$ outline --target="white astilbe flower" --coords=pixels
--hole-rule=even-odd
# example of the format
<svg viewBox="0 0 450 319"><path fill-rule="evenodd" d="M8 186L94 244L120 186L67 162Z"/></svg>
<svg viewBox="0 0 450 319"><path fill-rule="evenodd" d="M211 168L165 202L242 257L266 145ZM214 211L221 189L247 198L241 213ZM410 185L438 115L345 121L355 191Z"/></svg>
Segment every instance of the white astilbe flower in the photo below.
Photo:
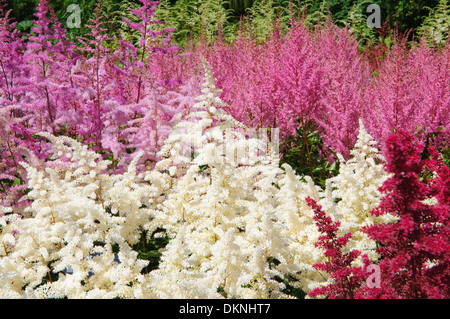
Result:
<svg viewBox="0 0 450 319"><path fill-rule="evenodd" d="M351 158L347 161L338 153L340 164L339 175L328 180L326 193L328 193L328 205L323 205L326 210L330 212L332 219L341 221L340 232L340 236L350 231L353 235L346 247L347 250L356 249L363 253L367 253L370 258L375 260L378 256L375 251L376 245L375 241L371 240L366 234L360 231L361 227L381 222L390 222L394 221L394 217L390 215L385 215L378 217L371 215L370 211L379 205L381 194L378 188L385 182L389 175L383 168L384 157L379 154L379 150L375 147L376 143L371 136L365 129L362 121L360 119L360 128L357 141L353 149L350 153Z"/></svg>
<svg viewBox="0 0 450 319"><path fill-rule="evenodd" d="M159 269L149 274L152 288L158 296L190 298L212 296L222 296L244 298L263 298L283 296L284 285L274 278L284 276L270 260L286 261L284 254L288 252L288 239L282 236L275 213L276 202L273 182L281 172L278 166L278 159L263 151L262 139L249 137L244 125L236 121L221 108L226 106L219 98L220 90L216 89L211 70L205 62L205 78L202 93L189 116L191 120L183 121L177 125L185 131L173 131L162 150L168 157L155 165L157 169L168 171L171 178L173 188L161 206L160 213L155 215L154 227L163 227L172 238L162 255ZM187 153L182 153L183 147L188 144ZM173 166L177 167L176 174L170 172Z"/></svg>
<svg viewBox="0 0 450 319"><path fill-rule="evenodd" d="M289 259L284 266L290 268L291 276L298 280L292 283L306 293L315 288L326 283L329 276L314 269L313 265L324 261L323 251L314 246L320 235L314 220L313 219L314 213L308 206L305 199L309 196L319 202L321 193L320 187L316 186L310 177L306 175L302 180L288 164L282 164L285 171L283 176L278 182L280 189L277 194L277 198L280 204L277 208L277 213L279 220L283 222L282 232L291 239L289 245Z"/></svg>
<svg viewBox="0 0 450 319"><path fill-rule="evenodd" d="M67 137L55 137L46 133L40 133L53 143L53 158L43 167L36 167L26 163L21 163L27 170L30 191L27 196L33 203L27 208L29 217L18 219L2 228L1 241L10 246L0 258L0 296L19 296L31 298L63 297L76 298L112 298L116 297L133 298L145 296L145 288L141 287L146 282L140 272L149 262L137 258L137 252L132 249L132 245L138 242L142 232L151 220L152 198L158 195L160 190L146 183L139 182L142 178L136 177L136 163L140 154L130 163L128 171L123 174L114 175L106 173L109 162L101 160L101 156L79 143ZM21 231L13 238L7 239L12 232L7 228L14 227Z"/></svg>

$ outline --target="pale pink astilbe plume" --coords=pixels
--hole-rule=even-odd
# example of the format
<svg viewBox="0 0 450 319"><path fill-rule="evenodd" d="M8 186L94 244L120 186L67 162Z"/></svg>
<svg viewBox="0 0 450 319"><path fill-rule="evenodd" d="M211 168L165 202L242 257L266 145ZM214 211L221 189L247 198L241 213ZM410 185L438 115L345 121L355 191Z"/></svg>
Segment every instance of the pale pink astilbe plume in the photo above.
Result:
<svg viewBox="0 0 450 319"><path fill-rule="evenodd" d="M114 92L107 92L107 88L110 84L111 78L110 70L108 60L110 58L111 52L107 46L107 42L113 39L106 34L107 29L102 26L105 24L104 18L100 12L102 4L102 0L99 0L92 19L89 20L86 26L90 30L85 37L78 37L78 39L83 45L82 49L87 55L86 59L81 62L85 64L85 67L81 69L84 74L86 86L83 91L86 92L89 97L85 102L82 108L86 116L82 125L84 128L79 128L77 132L82 134L86 143L95 143L94 149L100 151L103 131L105 127L104 118L106 111L106 96L114 96Z"/></svg>
<svg viewBox="0 0 450 319"><path fill-rule="evenodd" d="M17 23L10 16L11 10L7 11L7 5L5 1L1 0L0 3L0 73L0 105L6 105L18 102L18 97L15 91L18 82L24 71L22 67L23 61L23 56L22 52L25 44L18 31L15 27Z"/></svg>
<svg viewBox="0 0 450 319"><path fill-rule="evenodd" d="M19 164L24 156L30 157L29 151L37 148L27 148L17 136L18 131L22 139L32 139L28 133L29 129L24 127L21 122L23 116L28 115L26 111L21 106L21 101L25 95L21 89L27 75L27 71L24 67L23 52L25 48L25 43L18 31L15 27L17 23L10 17L11 10L7 11L7 6L5 1L1 0L0 3L0 205L7 207L11 207L16 210L27 204L26 201L21 200L23 190L27 188L26 183L26 173Z"/></svg>
<svg viewBox="0 0 450 319"><path fill-rule="evenodd" d="M33 153L33 149L29 149L20 145L20 140L15 137L14 125L20 120L12 116L16 108L20 107L16 105L0 107L0 205L6 207L10 207L17 211L28 205L28 201L23 199L23 192L27 187L27 176L26 172L20 163L25 157L39 166L39 162Z"/></svg>
<svg viewBox="0 0 450 319"><path fill-rule="evenodd" d="M22 100L23 106L26 110L35 114L34 119L29 121L28 125L39 131L51 131L55 134L58 130L56 120L64 111L60 110L73 95L73 89L69 80L72 63L76 56L73 49L73 44L65 40L65 31L57 20L56 15L48 0L41 0L36 10L34 22L36 26L31 29L32 33L29 37L27 44L27 49L24 55L24 59L31 75L27 78L28 82L21 89L26 92L26 97Z"/></svg>
<svg viewBox="0 0 450 319"><path fill-rule="evenodd" d="M134 62L138 60L137 52L137 48L129 42L119 39L119 48L112 54L112 59L109 64L109 71L111 74L110 82L114 90L114 99L122 105L133 103L135 102L136 90L137 74L136 76L138 66Z"/></svg>
<svg viewBox="0 0 450 319"><path fill-rule="evenodd" d="M155 9L159 2L160 1L140 0L142 6L138 9L130 9L138 21L136 23L131 21L126 18L123 18L124 22L132 29L138 32L140 36L139 43L135 46L139 47L136 62L137 80L136 95L135 102L139 103L142 97L142 92L145 86L145 80L154 77L163 73L153 59L161 55L164 55L178 50L178 46L170 45L171 33L174 29L172 28L168 28L161 30L152 30L152 26L158 24L164 24L165 22L154 19L155 15Z"/></svg>
<svg viewBox="0 0 450 319"><path fill-rule="evenodd" d="M144 0L140 9L130 9L138 22L134 23L124 18L128 26L140 34L140 41L135 46L130 42L119 40L120 46L108 61L110 79L108 87L109 93L109 100L104 103L107 108L104 118L105 130L102 139L102 146L106 149L110 150L118 161L120 167L128 163L133 153L142 151L144 155L140 160L138 166L139 171L151 165L156 161L156 154L171 130L173 119L176 114L187 110L183 95L178 92L180 82L178 78L180 65L176 53L179 49L171 43L170 37L172 29L168 28L158 31L152 30L152 25L165 23L154 19L154 11L158 2Z"/></svg>
<svg viewBox="0 0 450 319"><path fill-rule="evenodd" d="M160 86L154 87L142 100L135 108L136 111L140 116L129 120L120 135L127 140L126 147L134 152L123 152L118 165L126 165L130 160L134 153L139 152L143 153L136 167L140 171L153 167L160 158L157 154L160 150L175 124L186 117L195 102L194 98L198 95L199 90L184 84L179 91L172 91Z"/></svg>
<svg viewBox="0 0 450 319"><path fill-rule="evenodd" d="M29 157L34 155L43 160L48 157L49 145L45 140L34 137L36 133L42 131L50 131L54 133L63 130L64 121L59 118L64 117L66 106L72 104L76 91L73 85L71 74L72 65L78 57L73 43L65 39L65 31L59 22L53 9L48 0L41 0L37 6L34 23L23 53L23 75L19 81L20 85L16 91L22 96L19 102L21 115L9 125L17 138L19 149L26 149L32 151Z"/></svg>

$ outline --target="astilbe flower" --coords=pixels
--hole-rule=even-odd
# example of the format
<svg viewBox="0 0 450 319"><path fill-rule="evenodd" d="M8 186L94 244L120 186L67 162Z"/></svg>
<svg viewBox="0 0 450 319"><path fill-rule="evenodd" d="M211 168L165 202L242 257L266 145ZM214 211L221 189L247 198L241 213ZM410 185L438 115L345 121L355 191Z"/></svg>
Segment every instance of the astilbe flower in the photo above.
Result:
<svg viewBox="0 0 450 319"><path fill-rule="evenodd" d="M339 174L327 180L324 199L322 200L323 206L333 219L340 221L339 234L352 233L352 237L349 240L346 246L346 250L356 249L368 255L370 259L377 260L379 256L375 253L376 242L370 239L365 233L361 231L361 227L378 223L386 223L395 221L395 217L389 214L377 217L370 214L371 210L378 206L380 202L381 192L377 189L385 182L390 175L384 171L384 158L377 147L377 143L365 129L363 122L360 119L358 138L356 143L350 153L348 161L341 154L337 154L339 161Z"/></svg>
<svg viewBox="0 0 450 319"><path fill-rule="evenodd" d="M13 105L6 107L0 108L0 195L0 205L7 207L11 207L18 211L27 205L27 201L22 200L22 192L27 188L26 183L26 171L19 164L23 156L30 158L32 158L30 151L23 147L19 146L10 127L16 120L10 116L14 109Z"/></svg>
<svg viewBox="0 0 450 319"><path fill-rule="evenodd" d="M361 253L357 250L352 250L345 253L342 251L348 242L352 235L350 232L340 237L338 235L338 230L340 225L339 221L333 221L331 217L327 216L320 205L313 199L309 197L306 200L308 204L314 211L314 219L319 230L322 234L319 238L315 245L325 250L324 254L328 259L327 261L313 265L317 269L329 273L333 280L331 284L316 288L307 294L311 297L325 296L331 299L352 299L358 297L357 291L366 279L367 274L365 270L371 261L364 254L363 259L364 263L363 267L359 266L353 266L352 264Z"/></svg>
<svg viewBox="0 0 450 319"><path fill-rule="evenodd" d="M331 161L337 160L329 150L339 153L345 158L350 158L350 151L353 147L357 139L358 120L362 115L367 104L367 94L370 88L371 80L369 65L363 56L359 53L357 41L346 28L342 29L329 23L325 29L317 28L317 42L321 49L318 52L324 73L325 80L324 93L321 100L321 107L319 111L314 113L314 119L318 126L323 139L323 151Z"/></svg>
<svg viewBox="0 0 450 319"><path fill-rule="evenodd" d="M105 24L101 11L102 1L99 0L93 15L94 17L89 20L86 26L90 31L83 37L78 37L78 41L82 44L82 50L87 58L81 58L76 64L85 64L81 67L77 67L72 71L77 71L77 78L78 90L85 93L82 100L82 104L77 111L81 123L74 123L76 132L87 144L94 143L94 149L99 151L102 147L102 143L103 131L106 125L105 121L106 113L112 110L108 108L108 97L115 97L116 94L109 94L108 89L112 90L110 81L113 79L111 72L107 72L110 68L109 63L111 59L111 51L107 46L108 42L113 39L106 34L107 29L103 25ZM110 126L114 127L116 123L111 123ZM113 110L116 105L113 105Z"/></svg>
<svg viewBox="0 0 450 319"><path fill-rule="evenodd" d="M61 298L65 297L72 298L145 298L153 295L146 290L145 279L140 272L149 262L137 258L138 253L131 248L139 241L150 220L153 195L159 195L160 190L145 183L138 183L143 177L136 174L136 165L139 155L132 161L124 174L112 175L104 172L110 163L101 159L101 155L87 149L87 146L67 137L55 137L47 133L39 134L50 140L52 147L52 160L37 165L24 162L20 163L27 169L30 191L27 196L33 203L21 214L11 214L7 209L1 208L7 215L1 218L1 231L0 240L4 245L0 255L0 296L11 298Z"/></svg>
<svg viewBox="0 0 450 319"><path fill-rule="evenodd" d="M144 90L144 79L150 76L154 76L157 70L151 62L151 57L155 57L160 54L164 54L178 50L177 46L170 46L170 35L174 28L168 28L160 30L152 30L150 26L157 24L164 24L163 21L152 19L156 16L154 11L159 2L159 1L140 0L142 6L138 9L129 9L139 20L139 23L134 23L125 18L122 19L128 26L139 34L140 38L138 44L140 51L138 54L138 60L134 62L138 68L137 73L136 103L139 103L142 96L142 90Z"/></svg>
<svg viewBox="0 0 450 319"><path fill-rule="evenodd" d="M206 55L218 77L218 84L225 90L221 96L230 106L230 111L236 119L252 127L276 127L281 129L281 135L287 135L294 134L299 122L305 125L312 120L323 92L323 79L315 44L313 35L309 33L308 28L299 21L292 25L287 34L283 36L279 31L275 30L269 39L259 44L251 35L242 32L237 39L233 41L233 47L228 47L226 43L217 42L204 49Z"/></svg>
<svg viewBox="0 0 450 319"><path fill-rule="evenodd" d="M71 84L68 80L71 67L71 61L74 57L74 52L70 47L74 45L65 40L65 31L61 26L52 7L50 5L48 0L41 0L37 8L35 15L37 19L33 21L36 25L32 29L32 33L29 38L27 44L27 49L24 55L24 59L30 72L26 89L27 91L27 98L22 100L22 105L27 111L39 114L28 120L28 124L41 131L46 131L50 130L54 135L57 131L56 120L58 117L59 108L62 108L72 94Z"/></svg>
<svg viewBox="0 0 450 319"><path fill-rule="evenodd" d="M192 105L197 89L189 87L187 78L185 83L181 84L175 71L171 69L170 64L178 66L176 53L179 48L171 42L171 27L155 31L152 26L165 23L155 19L154 10L158 2L145 0L139 9L129 9L137 22L132 22L124 17L124 21L139 37L139 41L135 44L119 40L119 50L110 55L105 61L105 71L112 80L106 87L109 98L104 104L106 109L103 120L105 126L102 141L102 147L111 151L118 162L118 171L120 171L136 152L144 152L138 167L139 171L148 168L152 168L158 159L157 153L174 125L186 112Z"/></svg>
<svg viewBox="0 0 450 319"><path fill-rule="evenodd" d="M274 279L284 275L269 260L278 260L281 264L286 262L287 239L281 234L275 213L276 201L274 196L276 189L272 182L279 172L277 157L271 157L270 153L258 153L260 140L246 136L245 126L234 119L224 111L225 103L218 97L220 90L216 89L210 67L205 63L205 79L202 92L188 117L192 119L180 122L166 141L161 151L168 157L157 163L156 169L167 176L166 182L171 188L155 217L154 227L163 227L172 238L162 254L160 268L150 274L152 288L160 298L197 298L214 297L265 298L283 296L284 284Z"/></svg>
<svg viewBox="0 0 450 319"><path fill-rule="evenodd" d="M376 251L380 256L379 264L381 272L381 287L367 290L367 297L375 298L448 298L450 293L449 286L449 268L450 246L448 240L450 232L449 223L449 168L443 164L440 154L432 147L427 152L432 155L430 159L421 159L421 155L424 150L423 144L413 135L400 129L398 133L390 135L386 142L386 161L385 170L392 175L379 189L384 195L381 199L380 205L370 213L375 216L387 214L392 214L399 218L398 222L387 224L380 224L366 227L362 230L380 244ZM434 171L433 176L428 175Z"/></svg>
<svg viewBox="0 0 450 319"><path fill-rule="evenodd" d="M7 6L6 2L2 0L0 3L0 205L11 207L18 209L23 206L24 202L19 203L22 192L27 186L23 184L26 175L24 170L18 164L21 155L26 154L26 149L20 146L20 140L16 138L15 129L19 124L20 118L25 113L20 106L20 101L23 95L19 90L27 73L23 66L23 52L25 45L21 35L15 27L17 23L10 16L11 10L7 11ZM28 135L23 130L23 136Z"/></svg>
<svg viewBox="0 0 450 319"><path fill-rule="evenodd" d="M364 112L371 87L370 68L364 57L358 50L357 41L353 38L348 29L340 29L329 21L310 31L303 19L292 20L285 35L275 28L272 34L261 44L248 32L241 31L231 45L219 38L209 44L199 43L200 51L206 56L217 76L218 85L224 90L220 97L230 105L230 113L238 120L251 127L279 127L282 138L297 134L299 130L306 139L309 129L319 130L323 137L322 153L334 161L331 151L341 153L346 159L355 142L359 119Z"/></svg>
<svg viewBox="0 0 450 319"><path fill-rule="evenodd" d="M193 97L188 85L172 86L165 85L156 71L165 65L157 65L164 56L174 52L170 46L170 40L161 35L170 34L171 29L155 32L149 27L162 21L151 20L156 2L147 2L138 10L131 10L138 22L132 23L127 20L131 28L143 37L137 46L119 39L119 46L117 50L111 50L111 39L106 32L104 17L101 12L102 1L98 1L93 18L89 20L87 27L90 31L83 37L79 37L84 55L78 58L71 68L72 82L75 88L76 99L67 104L63 116L57 120L66 123L64 134L81 139L86 144L90 144L94 150L103 154L104 158L114 158L115 164L111 169L116 173L122 172L137 152L144 152L138 165L139 171L152 167L157 160L156 154L174 124L178 114L185 112L192 104Z"/></svg>
<svg viewBox="0 0 450 319"><path fill-rule="evenodd" d="M420 108L425 109L422 113L421 126L417 129L426 136L433 136L433 143L438 147L445 149L450 135L450 45L448 44L440 50L431 50L427 42L422 38L417 46L411 50L411 63L417 74L417 90L413 93L420 104Z"/></svg>
<svg viewBox="0 0 450 319"><path fill-rule="evenodd" d="M279 189L274 196L277 199L276 216L283 226L280 230L280 234L289 238L287 250L291 252L285 263L279 266L289 269L290 276L295 279L290 282L291 286L301 289L305 294L329 281L329 274L319 271L313 267L316 264L324 261L323 251L314 244L318 241L320 234L315 224L314 218L314 213L308 205L305 199L309 197L319 201L322 195L320 187L315 185L311 178L307 176L302 177L296 174L294 170L287 164L283 164L282 167L284 171L276 180L276 184Z"/></svg>
<svg viewBox="0 0 450 319"><path fill-rule="evenodd" d="M72 43L65 40L65 31L57 20L56 15L48 1L43 0L39 2L35 15L34 26L28 40L24 42L23 49L16 53L20 55L20 64L14 73L17 78L12 89L14 99L9 102L10 110L9 128L5 130L10 132L10 137L19 151L25 149L30 151L40 158L46 158L50 146L44 141L33 138L38 131L45 131L58 132L64 124L59 119L64 116L64 111L66 104L70 104L76 91L72 86L70 73L72 61L77 57ZM15 155L21 160L20 155Z"/></svg>
<svg viewBox="0 0 450 319"><path fill-rule="evenodd" d="M418 63L414 61L415 57L407 47L406 40L397 35L395 42L380 66L372 88L367 96L368 104L362 116L368 131L379 143L384 153L385 142L390 134L400 129L404 129L411 133L415 133L425 125L423 118L427 118L426 112L428 112L427 105L422 103L422 97L426 91L423 90L424 81L428 82L430 79L423 77L421 80L417 67L424 68L433 67L423 60Z"/></svg>
<svg viewBox="0 0 450 319"><path fill-rule="evenodd" d="M291 27L284 43L282 54L279 61L279 69L274 69L277 78L281 96L286 96L286 101L278 102L284 106L284 116L288 118L294 117L294 121L288 121L291 134L294 134L296 125L295 120L297 120L302 129L306 129L319 111L321 98L324 93L324 69L320 67L319 56L317 53L317 46L314 45L315 38L309 33L307 28L299 22Z"/></svg>
<svg viewBox="0 0 450 319"><path fill-rule="evenodd" d="M15 27L17 23L10 16L12 10L6 11L7 5L5 1L1 0L0 3L0 66L0 106L5 105L10 105L19 101L15 88L20 80L24 71L22 67L23 59L24 42L18 31Z"/></svg>

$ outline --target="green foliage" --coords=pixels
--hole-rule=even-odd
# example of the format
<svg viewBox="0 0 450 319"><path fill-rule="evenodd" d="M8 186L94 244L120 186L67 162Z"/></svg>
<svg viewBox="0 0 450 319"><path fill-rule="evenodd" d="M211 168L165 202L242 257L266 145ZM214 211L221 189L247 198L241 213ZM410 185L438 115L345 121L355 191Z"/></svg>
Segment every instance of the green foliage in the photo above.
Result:
<svg viewBox="0 0 450 319"><path fill-rule="evenodd" d="M373 1L367 0L365 1L359 2L352 5L347 15L341 20L336 21L339 25L339 21L343 25L349 28L353 35L360 40L360 45L361 47L368 43L375 43L377 40L376 31L375 33L374 28L370 28L367 24L367 15L364 9Z"/></svg>
<svg viewBox="0 0 450 319"><path fill-rule="evenodd" d="M33 20L33 15L38 4L39 0L8 0L7 2L9 10L10 9L12 9L12 14L11 16L13 17L18 21Z"/></svg>
<svg viewBox="0 0 450 319"><path fill-rule="evenodd" d="M422 23L425 17L429 12L430 8L435 7L438 3L439 0L423 0L419 1L409 0L402 0L398 1L391 0L387 1L381 1L379 3L382 13L392 29L398 26L399 32L403 33L411 29L417 29Z"/></svg>
<svg viewBox="0 0 450 319"><path fill-rule="evenodd" d="M280 147L280 151L283 155L280 161L280 165L287 163L295 170L298 175L303 176L307 175L312 177L313 181L324 189L326 179L339 174L339 163L337 159L332 163L330 163L321 151L323 145L321 136L319 132L315 130L312 124L307 124L306 127L299 127L296 131L296 136L291 136L286 139ZM335 155L332 150L328 150L333 154Z"/></svg>
<svg viewBox="0 0 450 319"><path fill-rule="evenodd" d="M252 6L247 9L252 30L254 32L256 39L261 40L265 39L272 33L275 19L281 18L282 14L286 10L275 0L255 0ZM281 19L282 23L286 24L286 19ZM288 17L285 14L284 17Z"/></svg>
<svg viewBox="0 0 450 319"><path fill-rule="evenodd" d="M134 251L138 252L138 258L141 259L148 260L149 264L141 271L144 274L148 273L153 270L158 268L160 262L160 258L162 254L159 250L163 248L167 245L169 241L169 237L164 235L164 229L158 229L153 232L151 236L147 236L147 231L142 232L140 241L132 247Z"/></svg>
<svg viewBox="0 0 450 319"><path fill-rule="evenodd" d="M430 11L430 13L425 19L422 25L418 29L418 33L426 37L430 44L436 45L440 45L445 43L447 39L450 25L450 6L447 0L440 0L438 5Z"/></svg>
<svg viewBox="0 0 450 319"><path fill-rule="evenodd" d="M226 34L230 32L230 24L228 23L231 13L231 9L226 8L227 1L223 0L178 0L173 6L169 0L161 0L160 4L156 10L156 18L166 22L165 27L171 27L176 28L174 35L176 41L181 45L190 38L196 40L203 36L210 37L217 37L219 32Z"/></svg>
<svg viewBox="0 0 450 319"><path fill-rule="evenodd" d="M274 19L278 17L282 29L286 28L289 22L290 10L296 15L305 12L308 23L312 25L326 21L329 15L339 26L348 26L363 45L377 40L376 30L368 28L366 23L368 15L366 9L369 4L379 4L381 11L381 19L391 29L397 29L401 34L412 29L421 34L425 33L437 43L445 41L449 24L448 0L424 0L420 1L406 0L390 0L374 2L369 0L161 0L156 12L156 19L166 21L166 25L156 25L155 28L170 27L176 28L174 35L175 40L182 45L189 39L197 40L202 36L215 38L221 32L225 38L230 40L234 38L239 27L241 17L245 15L248 29L250 27L259 40L263 40L272 32L274 25ZM141 5L138 0L102 0L102 14L105 18L109 36L132 41L136 36L122 20L123 17L132 18L129 8L137 8ZM97 0L52 0L51 4L63 26L67 28L66 21L70 14L66 10L70 4L79 4L81 11L81 28L67 29L67 39L76 42L76 36L82 36L88 31L85 26L97 4ZM19 23L16 27L22 31L27 31L31 28L34 12L39 0L8 0L8 5L13 11L12 15Z"/></svg>

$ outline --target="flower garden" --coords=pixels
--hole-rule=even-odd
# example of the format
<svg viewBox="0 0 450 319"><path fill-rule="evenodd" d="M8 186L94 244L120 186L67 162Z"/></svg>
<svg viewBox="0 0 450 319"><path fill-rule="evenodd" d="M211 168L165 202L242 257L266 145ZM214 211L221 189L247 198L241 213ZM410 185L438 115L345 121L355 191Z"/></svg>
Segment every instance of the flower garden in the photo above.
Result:
<svg viewBox="0 0 450 319"><path fill-rule="evenodd" d="M447 299L450 295L450 48L444 36L422 26L422 33L411 40L410 36L381 27L375 40L371 30L338 25L329 15L309 15L291 3L281 15L269 16L270 24L243 18L234 29L221 27L221 1L205 1L217 15L196 38L186 36L181 22L172 18L169 1L138 0L114 21L109 15L104 1L98 0L80 36L65 27L48 0L38 0L32 25L25 33L4 0L0 0L0 298L11 298L252 299L296 298L381 299ZM433 14L449 12L445 1L440 1ZM120 27L120 32L110 27L111 20Z"/></svg>

